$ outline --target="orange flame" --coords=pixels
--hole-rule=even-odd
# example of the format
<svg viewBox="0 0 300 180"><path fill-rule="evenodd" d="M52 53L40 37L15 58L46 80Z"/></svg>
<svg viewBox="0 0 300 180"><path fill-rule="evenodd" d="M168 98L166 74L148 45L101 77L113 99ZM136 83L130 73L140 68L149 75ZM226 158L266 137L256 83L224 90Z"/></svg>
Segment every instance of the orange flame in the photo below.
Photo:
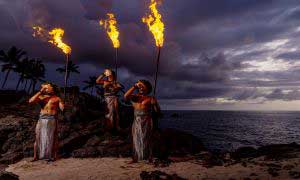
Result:
<svg viewBox="0 0 300 180"><path fill-rule="evenodd" d="M34 26L33 29L34 30L33 35L35 37L40 37L44 38L49 42L53 44L59 48L66 54L70 54L71 52L71 47L66 44L62 41L62 38L64 34L64 30L60 28L55 28L48 32L43 28L38 26Z"/></svg>
<svg viewBox="0 0 300 180"><path fill-rule="evenodd" d="M52 39L47 42L49 42L55 45L59 48L66 54L70 54L71 52L71 47L66 44L62 41L62 38L64 34L64 30L59 28L56 28L52 30L48 34L52 36Z"/></svg>
<svg viewBox="0 0 300 180"><path fill-rule="evenodd" d="M151 14L149 14L145 17L141 18L144 23L148 25L149 30L153 35L156 42L156 46L161 47L163 46L164 40L164 24L162 21L162 17L159 13L157 9L157 3L155 0L151 0L151 4L149 6L150 11L151 9Z"/></svg>
<svg viewBox="0 0 300 180"><path fill-rule="evenodd" d="M99 22L100 26L104 26L104 28L106 31L113 44L114 48L119 48L120 46L119 36L119 32L117 26L117 21L114 15L115 14L109 13L107 14L108 18L109 19L104 20L100 20Z"/></svg>

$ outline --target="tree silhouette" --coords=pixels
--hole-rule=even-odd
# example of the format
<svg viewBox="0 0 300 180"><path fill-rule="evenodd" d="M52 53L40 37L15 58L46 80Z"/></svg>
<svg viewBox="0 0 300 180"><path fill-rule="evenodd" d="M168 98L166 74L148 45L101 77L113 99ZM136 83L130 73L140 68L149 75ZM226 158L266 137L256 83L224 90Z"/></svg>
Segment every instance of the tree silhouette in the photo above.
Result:
<svg viewBox="0 0 300 180"><path fill-rule="evenodd" d="M2 85L2 88L4 88L6 84L8 77L11 71L16 71L17 62L18 63L19 63L23 56L26 55L26 52L21 49L18 49L14 46L13 46L6 52L5 53L2 49L0 52L0 60L3 62L1 71L5 73L6 73L5 78Z"/></svg>
<svg viewBox="0 0 300 180"><path fill-rule="evenodd" d="M15 70L19 75L19 79L17 83L16 90L17 91L21 82L23 82L26 78L26 85L27 83L27 77L28 79L31 73L32 68L31 67L31 62L28 58L27 56L26 58L25 58L21 61L17 62L16 66L16 70Z"/></svg>
<svg viewBox="0 0 300 180"><path fill-rule="evenodd" d="M29 94L31 92L29 91L34 92L36 84L40 81L44 81L43 79L45 76L45 67L41 60L36 59L32 59L28 62L30 62L30 73L29 73L27 78L30 80L30 85L28 89Z"/></svg>
<svg viewBox="0 0 300 180"><path fill-rule="evenodd" d="M67 82L72 72L73 73L80 74L79 70L79 66L74 63L72 62L74 61L69 61L68 64L67 80ZM62 74L65 74L66 69L65 65L64 67L58 68L57 67L56 71Z"/></svg>
<svg viewBox="0 0 300 180"><path fill-rule="evenodd" d="M93 95L94 89L96 89L100 91L101 91L101 89L97 84L96 82L97 78L96 76L91 76L90 75L89 80L86 80L82 82L86 84L83 88L83 90L91 89L91 90L90 94Z"/></svg>

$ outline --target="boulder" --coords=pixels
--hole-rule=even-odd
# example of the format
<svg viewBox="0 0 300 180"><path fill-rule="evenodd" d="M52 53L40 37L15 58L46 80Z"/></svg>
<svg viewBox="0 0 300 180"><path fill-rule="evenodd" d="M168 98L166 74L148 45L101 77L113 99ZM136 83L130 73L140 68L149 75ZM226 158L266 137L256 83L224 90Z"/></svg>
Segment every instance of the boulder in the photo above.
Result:
<svg viewBox="0 0 300 180"><path fill-rule="evenodd" d="M140 175L141 180L185 180L185 179L180 177L176 174L174 174L170 175L160 171L154 171L150 172L142 171Z"/></svg>
<svg viewBox="0 0 300 180"><path fill-rule="evenodd" d="M16 175L10 172L2 171L0 173L0 179L3 180L19 180L19 177Z"/></svg>

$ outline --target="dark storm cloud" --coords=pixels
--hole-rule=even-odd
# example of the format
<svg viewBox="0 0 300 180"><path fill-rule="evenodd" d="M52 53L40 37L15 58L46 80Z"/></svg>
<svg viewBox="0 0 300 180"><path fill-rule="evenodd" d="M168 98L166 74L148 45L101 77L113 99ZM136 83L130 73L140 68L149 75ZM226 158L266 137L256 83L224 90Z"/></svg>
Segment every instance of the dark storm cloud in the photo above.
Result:
<svg viewBox="0 0 300 180"><path fill-rule="evenodd" d="M261 97L262 95L256 88L252 88L250 89L240 90L239 92L237 89L237 92L233 94L234 95L230 98L232 99L241 101L242 100L255 99Z"/></svg>
<svg viewBox="0 0 300 180"><path fill-rule="evenodd" d="M279 100L277 99L287 101L296 100L300 100L300 92L298 90L294 90L286 92L286 93L281 89L275 89L272 93L266 96L267 99L274 100Z"/></svg>
<svg viewBox="0 0 300 180"><path fill-rule="evenodd" d="M187 64L185 64L178 68L178 70L174 73L175 74L171 77L178 80L188 80L197 83L224 82L228 80L229 80L229 76L230 72L242 68L242 65L238 62L228 62L223 54L221 54L221 53L211 58L210 58L205 55L203 55L194 62Z"/></svg>
<svg viewBox="0 0 300 180"><path fill-rule="evenodd" d="M286 52L288 53L283 53L277 56L277 58L288 60L299 60L300 58L300 52Z"/></svg>
<svg viewBox="0 0 300 180"><path fill-rule="evenodd" d="M285 1L275 0L206 0L202 1L196 0L164 0L160 9L163 14L163 18L166 23L166 42L162 52L160 71L161 78L159 96L163 98L174 99L209 98L225 96L239 100L259 97L255 92L237 89L237 87L262 87L295 86L300 73L296 67L287 72L271 72L257 71L247 72L242 70L252 66L247 61L262 61L272 53L273 49L260 48L250 51L245 51L264 43L283 37L289 38L297 35L292 32L300 23L296 20L299 16L299 8L300 2L296 0ZM125 84L132 84L139 78L151 79L155 69L156 50L152 36L145 25L141 23L141 17L145 14L149 1L133 0L122 1L100 0L82 0L78 1L68 0L63 1L55 0L49 1L36 0L12 1L0 2L0 40L0 49L6 49L12 45L16 45L27 50L30 56L43 58L45 62L58 63L63 63L63 56L59 50L46 43L31 37L31 25L38 24L49 28L62 27L66 30L64 40L73 47L72 59L81 65L82 76L74 80L78 84L89 75L95 75L106 67L113 67L114 51L105 33L98 24L98 20L104 17L107 12L114 12L119 20L121 47L119 52L120 80ZM290 59L296 59L300 54L294 54L282 52L273 58ZM239 49L242 53L224 53L228 49ZM47 78L56 79L57 77L49 70ZM271 81L258 80L265 77ZM231 77L238 77L240 80L232 80ZM289 46L296 46L296 40Z"/></svg>

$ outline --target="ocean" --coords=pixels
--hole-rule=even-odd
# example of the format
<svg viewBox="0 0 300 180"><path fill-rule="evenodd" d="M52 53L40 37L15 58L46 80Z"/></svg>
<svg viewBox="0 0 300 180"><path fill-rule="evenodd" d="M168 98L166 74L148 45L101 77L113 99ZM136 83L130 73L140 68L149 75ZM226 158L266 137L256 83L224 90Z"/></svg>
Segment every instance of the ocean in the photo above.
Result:
<svg viewBox="0 0 300 180"><path fill-rule="evenodd" d="M300 112L281 112L269 111L265 112L251 111L164 111L164 116L160 121L160 127L165 128L173 128L190 133L200 138L208 149L215 151L232 151L240 147L248 146L257 147L270 144L279 144L297 142L295 143L300 143Z"/></svg>

